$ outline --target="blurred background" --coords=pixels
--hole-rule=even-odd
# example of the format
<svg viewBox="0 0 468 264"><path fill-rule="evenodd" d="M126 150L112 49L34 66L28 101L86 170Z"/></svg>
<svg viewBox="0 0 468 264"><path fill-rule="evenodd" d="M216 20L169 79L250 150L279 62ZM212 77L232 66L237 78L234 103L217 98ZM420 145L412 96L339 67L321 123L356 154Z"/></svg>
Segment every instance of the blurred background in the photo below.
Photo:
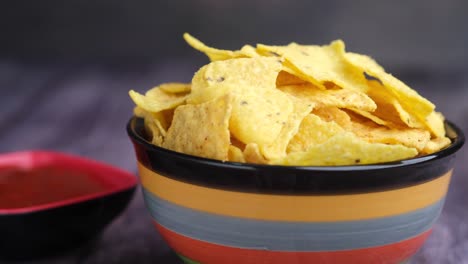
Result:
<svg viewBox="0 0 468 264"><path fill-rule="evenodd" d="M86 0L72 1L45 0L41 1L2 1L0 12L0 57L15 59L58 59L78 61L88 60L113 62L117 64L154 61L177 58L197 58L181 38L182 32L189 32L211 45L224 48L235 49L246 43L259 43L284 44L293 41L309 44L324 44L341 37L347 43L348 49L372 55L388 67L417 69L426 68L441 70L456 70L467 65L468 55L464 48L468 46L468 16L468 2L463 0L391 1L358 0L354 1L332 0L261 0L219 1L215 0L139 1L106 0L94 1Z"/></svg>
<svg viewBox="0 0 468 264"><path fill-rule="evenodd" d="M236 1L202 0L151 1L95 0L53 0L31 1L20 0L16 1L0 1L0 153L29 149L48 149L69 152L107 162L136 173L135 160L132 147L126 135L125 126L134 106L126 93L131 89L144 91L162 82L177 81L189 81L197 69L208 61L206 57L190 48L182 39L182 33L188 32L210 45L218 48L235 49L247 43L286 44L293 41L305 44L325 44L340 37L347 43L347 50L371 55L388 70L435 103L440 111L467 132L468 98L468 1L461 0L391 1L359 0L240 0ZM128 211L112 224L98 243L59 258L49 259L45 263L180 263L153 229L138 192ZM462 150L445 210L429 242L416 258L413 263L468 263L468 213L465 208L468 166L463 165L467 155Z"/></svg>

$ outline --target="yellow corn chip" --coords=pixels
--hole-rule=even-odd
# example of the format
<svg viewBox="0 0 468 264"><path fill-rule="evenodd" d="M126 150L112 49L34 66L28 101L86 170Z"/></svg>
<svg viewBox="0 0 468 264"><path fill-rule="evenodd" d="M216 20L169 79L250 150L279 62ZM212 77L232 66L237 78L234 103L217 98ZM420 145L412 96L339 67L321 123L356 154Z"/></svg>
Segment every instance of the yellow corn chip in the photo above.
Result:
<svg viewBox="0 0 468 264"><path fill-rule="evenodd" d="M349 55L345 57L348 63L359 69L369 75L381 81L381 89L385 89L398 99L405 110L425 125L427 115L434 111L435 106L429 101L420 95L414 90L390 74L386 73L382 67L379 67L377 63L373 62L361 63L363 62L362 57L359 59Z"/></svg>
<svg viewBox="0 0 468 264"><path fill-rule="evenodd" d="M356 90L336 89L332 89L322 90L311 84L305 85L290 85L277 87L282 91L301 99L316 104L318 108L333 106L343 108L356 109L366 111L374 111L377 106L365 93Z"/></svg>
<svg viewBox="0 0 468 264"><path fill-rule="evenodd" d="M172 109L184 103L188 95L184 94L178 94L168 93L158 88L153 88L146 93L146 95L142 95L132 90L129 93L130 97L131 97L135 104L146 111L153 113L159 112L168 109Z"/></svg>
<svg viewBox="0 0 468 264"><path fill-rule="evenodd" d="M312 113L318 116L323 120L329 122L333 121L335 122L342 127L346 129L350 127L351 125L351 120L349 115L344 111L336 107L326 107L324 108L318 108L313 110Z"/></svg>
<svg viewBox="0 0 468 264"><path fill-rule="evenodd" d="M287 153L298 152L302 152L306 151L311 147L322 143L326 141L335 135L344 132L344 129L335 122L331 121L328 122L323 120L318 116L313 114L309 114L303 119L298 131L291 140L287 148Z"/></svg>
<svg viewBox="0 0 468 264"><path fill-rule="evenodd" d="M261 56L257 53L255 48L249 45L245 45L239 50L234 51L218 49L207 46L199 40L187 33L186 32L183 36L187 43L195 49L206 54L212 62L213 61L227 60L229 59L247 57L256 57Z"/></svg>
<svg viewBox="0 0 468 264"><path fill-rule="evenodd" d="M384 68L380 65L372 58L366 55L350 52L346 52L345 55L347 62L351 63L353 65L368 65L368 67L371 67L377 69L384 72Z"/></svg>
<svg viewBox="0 0 468 264"><path fill-rule="evenodd" d="M149 113L140 107L139 106L135 106L133 112L134 115L138 117L143 118Z"/></svg>
<svg viewBox="0 0 468 264"><path fill-rule="evenodd" d="M355 109L348 109L355 113L360 115L376 123L377 124L385 126L392 126L393 124L391 122L384 120L373 114L369 112L361 110Z"/></svg>
<svg viewBox="0 0 468 264"><path fill-rule="evenodd" d="M437 138L441 138L445 136L445 129L444 122L445 118L444 117L440 112L436 112L434 111L426 117L426 125L430 132Z"/></svg>
<svg viewBox="0 0 468 264"><path fill-rule="evenodd" d="M307 81L305 81L294 75L286 71L283 70L279 72L279 73L276 80L276 86L279 87L287 85L294 85L303 84L307 84Z"/></svg>
<svg viewBox="0 0 468 264"><path fill-rule="evenodd" d="M204 53L208 56L211 61L217 61L230 59L239 57L243 57L244 55L233 52L235 51L217 49L210 47L207 46L203 43L189 34L185 32L183 36L187 43L195 49L200 51Z"/></svg>
<svg viewBox="0 0 468 264"><path fill-rule="evenodd" d="M239 51L235 51L236 55L238 55L240 58L240 55L242 55L246 57L260 57L261 55L257 53L256 48L250 45L244 45Z"/></svg>
<svg viewBox="0 0 468 264"><path fill-rule="evenodd" d="M270 160L282 158L286 155L286 150L289 142L294 136L298 131L302 121L312 110L314 106L314 104L308 102L304 102L298 99L292 98L294 109L288 118L286 122L278 135L276 140L269 144L264 146L260 146L263 156Z"/></svg>
<svg viewBox="0 0 468 264"><path fill-rule="evenodd" d="M410 148L400 145L390 145L378 143L369 143L359 138L350 132L346 132L335 135L323 143L311 147L305 152L298 152L290 153L286 158L272 162L276 164L298 166L334 166L356 164L369 164L387 162L410 158L416 156L418 152L415 148Z"/></svg>
<svg viewBox="0 0 468 264"><path fill-rule="evenodd" d="M272 58L259 57L257 58L243 58L220 61L213 62L201 68L194 76L192 82L192 91L187 103L200 103L226 94L234 90L239 93L250 88L255 90L260 89L274 89L276 86L276 78L282 67L280 63L278 63L276 59Z"/></svg>
<svg viewBox="0 0 468 264"><path fill-rule="evenodd" d="M366 120L366 119L353 113L348 113L352 119L350 130L359 137L369 142L375 143L396 144L400 144L412 148L416 148L419 152L424 148L430 139L430 134L427 130L403 127L391 128L379 125L370 120Z"/></svg>
<svg viewBox="0 0 468 264"><path fill-rule="evenodd" d="M179 152L202 157L216 159L226 161L228 158L228 153L230 144L229 119L231 115L232 105L231 96L224 96L208 102L196 105L186 105L180 106L175 110L173 120L163 143L163 147Z"/></svg>
<svg viewBox="0 0 468 264"><path fill-rule="evenodd" d="M243 153L244 155L245 160L247 163L262 164L267 164L268 162L265 158L260 152L259 146L255 143L250 143L246 145L246 146Z"/></svg>
<svg viewBox="0 0 468 264"><path fill-rule="evenodd" d="M166 111L172 111L170 110L166 110L161 112L153 113L147 111L137 106L134 109L134 115L141 118L144 118L145 126L146 127L150 129L150 130L145 131L150 135L160 135L163 137L165 137L169 123L165 114ZM172 116L171 119L169 120L172 120Z"/></svg>
<svg viewBox="0 0 468 264"><path fill-rule="evenodd" d="M149 118L145 118L144 121L146 135L148 136L148 140L153 144L157 146L162 146L164 138L166 134L166 132L161 126L158 120L154 120Z"/></svg>
<svg viewBox="0 0 468 264"><path fill-rule="evenodd" d="M253 142L257 143L260 147L272 144L279 136L283 128L287 123L289 117L294 110L291 98L287 95L276 89L261 89L257 87L241 86L230 94L235 95L234 100L232 114L230 122L230 131L235 137L246 144Z"/></svg>
<svg viewBox="0 0 468 264"><path fill-rule="evenodd" d="M381 119L398 125L405 126L413 128L422 128L425 126L420 122L413 116L405 110L397 99L392 94L385 90L378 84L370 83L370 88L368 92L369 97L377 104L377 108L372 114L376 116Z"/></svg>
<svg viewBox="0 0 468 264"><path fill-rule="evenodd" d="M350 89L363 91L367 90L366 80L363 74L354 67L346 63L344 58L345 50L344 43L340 40L336 40L329 45L321 46L309 45L309 46L292 43L287 46L269 46L261 44L257 45L257 49L264 54L272 53L280 55L286 59L284 64L297 72L298 76L312 83L321 89L325 89L325 83L330 82L335 84L344 89Z"/></svg>
<svg viewBox="0 0 468 264"><path fill-rule="evenodd" d="M234 59L217 62L213 62L208 65L204 74L204 78L208 86L214 84L224 83L224 84L247 85L260 88L267 87L265 88L275 87L276 83L276 79L278 74L282 68L282 65L275 58L261 57L255 58L244 58Z"/></svg>
<svg viewBox="0 0 468 264"><path fill-rule="evenodd" d="M228 151L228 160L232 162L245 162L245 160L243 152L241 149L233 145L230 145Z"/></svg>
<svg viewBox="0 0 468 264"><path fill-rule="evenodd" d="M166 84L161 84L158 88L167 93L186 93L190 92L191 88L191 84L181 83L164 83Z"/></svg>
<svg viewBox="0 0 468 264"><path fill-rule="evenodd" d="M223 84L208 83L205 77L206 68L210 65L206 65L199 70L194 76L192 80L192 89L190 94L187 99L187 103L192 104L196 104L206 102L222 96L228 94L234 87L233 85L229 85L225 83Z"/></svg>
<svg viewBox="0 0 468 264"><path fill-rule="evenodd" d="M422 151L421 150L421 154L430 154L440 150L450 145L451 141L449 138L445 137L440 137L432 139L426 144L426 145Z"/></svg>

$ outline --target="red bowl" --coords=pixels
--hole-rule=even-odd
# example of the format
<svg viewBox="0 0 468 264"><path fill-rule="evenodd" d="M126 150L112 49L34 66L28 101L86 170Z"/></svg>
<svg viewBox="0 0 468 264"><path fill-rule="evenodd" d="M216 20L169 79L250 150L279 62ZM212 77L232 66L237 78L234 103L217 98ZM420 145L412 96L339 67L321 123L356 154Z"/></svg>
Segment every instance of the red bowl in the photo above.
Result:
<svg viewBox="0 0 468 264"><path fill-rule="evenodd" d="M0 155L0 257L10 259L25 259L61 253L97 237L108 224L125 209L132 197L137 185L137 178L133 175L117 168L84 158L61 153L41 151L28 151Z"/></svg>

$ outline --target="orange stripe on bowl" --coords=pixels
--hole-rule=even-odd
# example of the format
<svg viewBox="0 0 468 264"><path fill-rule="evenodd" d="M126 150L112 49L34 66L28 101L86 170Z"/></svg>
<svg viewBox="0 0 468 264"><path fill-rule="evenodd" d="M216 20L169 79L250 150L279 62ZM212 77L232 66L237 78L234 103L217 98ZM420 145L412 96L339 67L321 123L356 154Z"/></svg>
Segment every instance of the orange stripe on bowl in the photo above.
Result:
<svg viewBox="0 0 468 264"><path fill-rule="evenodd" d="M139 169L142 185L153 194L161 198L181 206L210 213L244 218L281 221L343 221L360 220L392 216L407 213L434 204L444 197L447 191L452 171L449 172L434 180L414 186L393 190L358 194L340 195L278 195L246 193L210 188L178 181L162 176L150 170L140 163Z"/></svg>

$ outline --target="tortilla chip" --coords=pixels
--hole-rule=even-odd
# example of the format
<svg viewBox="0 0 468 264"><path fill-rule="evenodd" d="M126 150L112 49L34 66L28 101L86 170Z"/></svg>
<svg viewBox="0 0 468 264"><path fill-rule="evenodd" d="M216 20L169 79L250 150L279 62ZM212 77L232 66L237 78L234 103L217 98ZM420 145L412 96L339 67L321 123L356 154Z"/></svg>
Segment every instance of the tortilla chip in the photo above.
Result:
<svg viewBox="0 0 468 264"><path fill-rule="evenodd" d="M183 37L187 43L195 49L207 55L211 61L219 61L224 60L241 57L244 57L244 55L230 50L226 50L218 49L207 46L203 43L194 37L187 33L184 33Z"/></svg>
<svg viewBox="0 0 468 264"><path fill-rule="evenodd" d="M376 123L363 117L353 113L348 113L352 119L350 130L359 137L369 142L373 143L396 144L394 145L400 144L412 148L416 148L419 152L424 148L430 139L430 134L427 130L405 127L391 128L379 125Z"/></svg>
<svg viewBox="0 0 468 264"><path fill-rule="evenodd" d="M276 86L279 87L289 85L308 84L306 83L308 82L286 71L283 70L279 72L279 73L276 80Z"/></svg>
<svg viewBox="0 0 468 264"><path fill-rule="evenodd" d="M337 134L344 132L344 129L335 122L330 120L329 122L322 120L319 116L312 114L308 114L302 121L298 132L294 136L289 143L287 147L287 153L298 152L302 152L306 151L311 147L323 143L329 139Z"/></svg>
<svg viewBox="0 0 468 264"><path fill-rule="evenodd" d="M268 162L265 158L260 152L259 146L255 143L250 143L246 145L246 146L243 153L244 154L245 162L249 163L260 164L267 164Z"/></svg>
<svg viewBox="0 0 468 264"><path fill-rule="evenodd" d="M380 71L385 71L383 67L377 63L374 59L366 55L350 52L346 52L344 55L346 59L346 62L350 63L353 65L367 65L372 68L376 69ZM375 76L371 76L374 77L375 79ZM376 80L379 81L381 80Z"/></svg>
<svg viewBox="0 0 468 264"><path fill-rule="evenodd" d="M445 130L444 121L445 119L442 113L434 111L426 117L426 123L425 123L432 135L438 138L443 138L445 135Z"/></svg>
<svg viewBox="0 0 468 264"><path fill-rule="evenodd" d="M147 138L148 141L157 146L162 146L166 132L161 126L158 120L148 119L150 118L145 118L144 121L144 125Z"/></svg>
<svg viewBox="0 0 468 264"><path fill-rule="evenodd" d="M168 131L165 139L162 147L186 154L226 161L228 158L228 154L230 143L229 120L231 115L232 107L232 98L229 96L225 96L197 105L187 105L179 106L175 111L172 124Z"/></svg>
<svg viewBox="0 0 468 264"><path fill-rule="evenodd" d="M285 125L282 128L276 139L270 144L265 146L261 146L261 151L263 155L269 160L282 158L286 155L286 150L288 145L290 141L298 131L302 121L312 110L315 105L307 102L303 102L298 99L293 98L293 103L294 109L288 118Z"/></svg>
<svg viewBox="0 0 468 264"><path fill-rule="evenodd" d="M232 92L235 97L233 105L232 116L230 122L230 129L232 134L238 139L246 144L254 142L261 147L271 144L278 138L284 126L288 123L288 119L294 109L292 100L289 96L275 89L260 89L256 87L243 86Z"/></svg>
<svg viewBox="0 0 468 264"><path fill-rule="evenodd" d="M366 111L374 111L377 107L373 100L364 93L360 91L340 89L332 89L322 90L311 84L304 85L290 85L277 87L282 91L301 99L316 104L317 108L333 106L341 108L356 109Z"/></svg>
<svg viewBox="0 0 468 264"><path fill-rule="evenodd" d="M449 138L445 137L440 137L432 139L431 139L426 145L422 151L421 150L421 154L425 155L426 154L431 154L445 148L451 144L451 140Z"/></svg>
<svg viewBox="0 0 468 264"><path fill-rule="evenodd" d="M366 91L367 87L366 80L361 71L357 68L350 64L345 63L345 46L342 40L337 40L328 45L321 46L311 45L300 45L296 43L292 43L287 46L269 46L261 44L257 45L257 49L264 54L272 53L277 54L285 58L285 64L295 71L297 76L312 83L319 88L326 90L325 83L330 82L335 84L342 88L355 90Z"/></svg>
<svg viewBox="0 0 468 264"><path fill-rule="evenodd" d="M416 156L418 152L416 149L407 147L400 145L390 145L378 143L369 143L359 138L350 132L346 132L335 135L323 143L311 147L305 152L294 152L289 154L286 158L272 162L275 164L298 166L334 166L356 164L371 164L394 161L410 158Z"/></svg>
<svg viewBox="0 0 468 264"><path fill-rule="evenodd" d="M323 108L318 108L313 110L312 113L318 116L323 120L329 122L333 121L335 122L342 127L346 129L350 127L351 125L351 120L349 115L344 111L336 107L325 107Z"/></svg>
<svg viewBox="0 0 468 264"><path fill-rule="evenodd" d="M145 95L141 95L141 94L132 90L128 93L136 105L148 112L155 113L168 109L172 109L184 103L187 98L188 94L180 94L168 93L156 87L148 91Z"/></svg>
<svg viewBox="0 0 468 264"><path fill-rule="evenodd" d="M359 69L363 72L378 79L383 84L379 84L383 90L384 89L397 98L403 107L410 115L415 117L424 124L426 122L426 118L430 113L434 111L435 107L430 101L420 95L401 81L390 74L386 73L383 68L376 63L372 62L363 63L362 56L360 60L348 55L345 57L348 63Z"/></svg>
<svg viewBox="0 0 468 264"><path fill-rule="evenodd" d="M258 58L247 58L233 59L213 62L201 68L194 76L192 80L192 91L188 99L188 103L199 103L207 101L231 92L235 90L237 94L249 88L255 89L274 89L276 86L276 78L282 67L274 58L268 58L260 57Z"/></svg>
<svg viewBox="0 0 468 264"><path fill-rule="evenodd" d="M348 109L351 111L374 122L377 124L390 127L394 125L391 122L384 120L377 116L369 112L361 110L355 109Z"/></svg>
<svg viewBox="0 0 468 264"><path fill-rule="evenodd" d="M372 114L385 121L390 122L397 125L410 127L413 128L424 128L424 125L417 119L404 109L396 97L389 92L384 89L378 84L374 83L370 83L369 88L368 94L371 99L377 104L377 108Z"/></svg>
<svg viewBox="0 0 468 264"><path fill-rule="evenodd" d="M159 86L159 90L160 89L167 93L189 93L191 89L191 84L181 83L164 83Z"/></svg>
<svg viewBox="0 0 468 264"><path fill-rule="evenodd" d="M245 162L245 160L243 152L241 149L233 145L230 145L228 151L228 160L232 162Z"/></svg>

